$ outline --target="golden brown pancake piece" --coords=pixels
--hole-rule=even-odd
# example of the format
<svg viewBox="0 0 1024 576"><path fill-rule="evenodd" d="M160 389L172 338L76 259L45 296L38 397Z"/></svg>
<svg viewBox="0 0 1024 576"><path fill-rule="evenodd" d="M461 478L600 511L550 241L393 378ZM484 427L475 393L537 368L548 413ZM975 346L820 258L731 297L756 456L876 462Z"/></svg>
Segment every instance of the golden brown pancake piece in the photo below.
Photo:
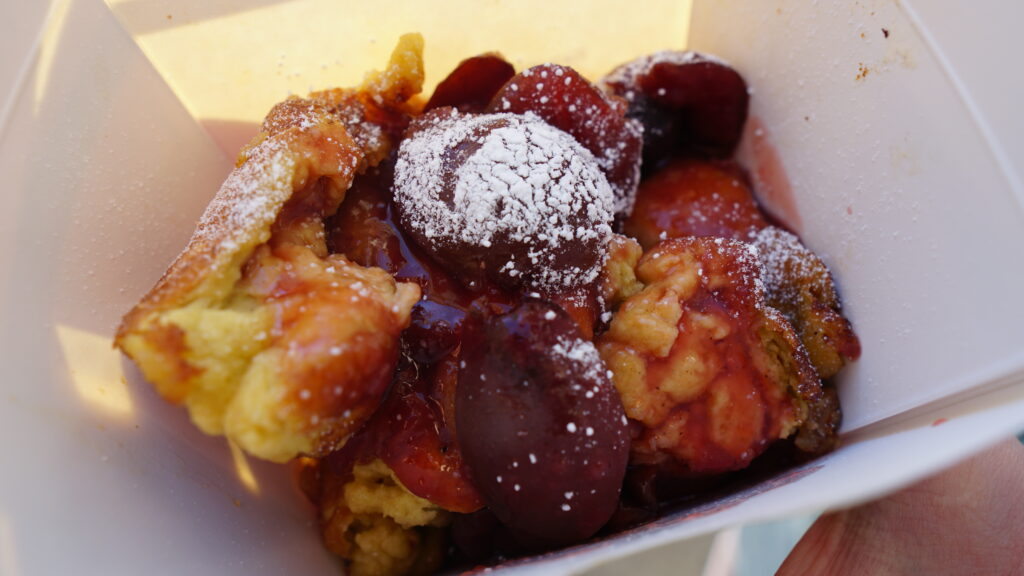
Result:
<svg viewBox="0 0 1024 576"><path fill-rule="evenodd" d="M822 395L820 382L793 329L776 310L766 305L757 252L748 244L728 239L691 237L664 241L645 254L636 267L636 275L644 288L625 299L614 315L609 330L598 339L598 349L611 371L628 417L641 425L631 445L633 463L670 465L688 474L715 474L744 468L773 441L793 435L808 418L808 406Z"/></svg>
<svg viewBox="0 0 1024 576"><path fill-rule="evenodd" d="M322 221L336 211L355 175L381 160L391 143L385 129L371 123L372 117L398 117L416 106L408 100L422 88L421 37L409 34L401 40L386 71L370 75L360 89L335 91L335 98L290 99L276 106L265 120L261 132L241 154L235 168L209 205L187 247L139 304L125 316L115 341L166 399L185 404L197 426L209 434L224 434L255 456L282 462L299 454L322 455L338 447L374 410L388 384L396 360L399 336L420 293L416 285L399 283L382 270L358 266L341 255L328 255Z"/></svg>

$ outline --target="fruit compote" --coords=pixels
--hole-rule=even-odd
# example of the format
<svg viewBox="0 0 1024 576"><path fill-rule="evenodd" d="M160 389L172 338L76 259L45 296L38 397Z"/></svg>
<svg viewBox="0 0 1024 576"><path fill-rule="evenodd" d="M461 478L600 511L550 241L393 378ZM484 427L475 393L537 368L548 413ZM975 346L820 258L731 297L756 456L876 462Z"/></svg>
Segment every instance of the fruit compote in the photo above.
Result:
<svg viewBox="0 0 1024 576"><path fill-rule="evenodd" d="M401 338L401 353L388 394L369 422L339 451L318 462L318 497L327 545L352 561L356 572L420 572L460 563L486 562L579 542L650 519L668 503L723 487L754 463L812 456L833 448L841 413L828 377L860 353L856 338L842 314L827 268L763 212L741 167L731 160L746 119L749 94L742 76L715 58L687 52L665 52L626 64L595 85L568 67L548 63L519 72L495 53L467 59L442 82L386 161L356 179L342 206L326 226L328 248L363 266L380 267L399 281L416 282L423 293ZM815 338L823 325L832 339Z"/></svg>

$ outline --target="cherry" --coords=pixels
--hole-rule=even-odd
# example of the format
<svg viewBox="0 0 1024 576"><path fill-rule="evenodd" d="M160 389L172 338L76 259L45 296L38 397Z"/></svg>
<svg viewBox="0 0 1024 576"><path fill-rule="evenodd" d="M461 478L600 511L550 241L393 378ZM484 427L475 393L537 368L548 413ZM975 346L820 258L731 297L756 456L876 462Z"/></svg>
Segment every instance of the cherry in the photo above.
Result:
<svg viewBox="0 0 1024 576"><path fill-rule="evenodd" d="M510 80L495 95L487 109L492 112L533 113L549 124L570 134L596 157L615 194L615 211L620 217L630 213L639 179L642 136L640 124L625 117L626 108L621 100L610 98L572 68L553 64L544 64L524 71Z"/></svg>
<svg viewBox="0 0 1024 576"><path fill-rule="evenodd" d="M518 540L562 544L586 539L603 526L615 511L628 458L629 436L622 405L603 364L592 345L579 337L579 330L569 315L556 305L537 299L528 299L506 315L494 315L474 309L464 325L456 401L457 437L474 482L494 516L520 536Z"/></svg>
<svg viewBox="0 0 1024 576"><path fill-rule="evenodd" d="M656 168L661 161L680 152L687 152L726 158L732 154L741 137L748 111L749 95L746 83L738 72L722 62L694 52L661 52L620 66L601 82L612 93L629 101L629 117L639 120L644 125L644 171Z"/></svg>
<svg viewBox="0 0 1024 576"><path fill-rule="evenodd" d="M514 67L497 53L488 53L463 60L444 80L439 83L424 109L424 112L443 107L453 107L462 112L482 112L501 87L515 75Z"/></svg>

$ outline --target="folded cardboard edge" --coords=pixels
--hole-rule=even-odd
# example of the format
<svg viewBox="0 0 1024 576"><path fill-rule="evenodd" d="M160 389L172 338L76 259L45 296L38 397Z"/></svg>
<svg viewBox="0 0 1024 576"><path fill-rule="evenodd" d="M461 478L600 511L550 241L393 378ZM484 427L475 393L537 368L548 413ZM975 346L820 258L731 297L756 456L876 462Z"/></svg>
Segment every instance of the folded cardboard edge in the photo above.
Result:
<svg viewBox="0 0 1024 576"><path fill-rule="evenodd" d="M0 462L19 472L0 479L0 539L11 544L25 573L64 573L73 565L122 573L172 573L193 565L230 573L254 566L267 573L283 573L291 567L312 566L306 573L335 574L334 562L320 544L287 469L275 470L275 478L261 483L268 498L260 499L239 487L228 457L219 467L202 467L206 453L160 425L160 415L149 414L134 393L156 395L119 369L119 359L108 344L117 319L160 274L187 239L199 213L232 165L199 128L99 0L70 0L59 44L53 47L52 74L43 92L30 80L21 87L0 151L6 189L0 196L0 236L12 235L0 250L6 276L0 286L0 298L6 321L0 331L1 355L13 386L0 405L0 428L11 443ZM131 409L148 417L140 426L132 426ZM54 541L61 541L63 554L53 554ZM130 392L96 397L109 390ZM7 565L0 549L0 572ZM153 518L162 518L154 532Z"/></svg>
<svg viewBox="0 0 1024 576"><path fill-rule="evenodd" d="M1007 184L1014 194L1021 209L1024 210L1024 179L1019 171L1024 168L1024 157L1018 156L1015 162L1006 145L997 135L987 114L981 109L981 105L958 71L952 60L937 40L931 29L924 21L919 12L914 6L915 2L911 0L903 0L900 6L940 64L944 72L980 131ZM987 7L991 11L993 7Z"/></svg>

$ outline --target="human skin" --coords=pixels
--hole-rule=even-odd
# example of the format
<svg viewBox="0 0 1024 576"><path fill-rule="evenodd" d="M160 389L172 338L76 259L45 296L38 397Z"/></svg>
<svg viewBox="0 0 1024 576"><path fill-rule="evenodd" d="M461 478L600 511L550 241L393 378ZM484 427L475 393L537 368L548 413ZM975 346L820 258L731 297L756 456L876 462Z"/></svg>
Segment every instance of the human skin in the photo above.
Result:
<svg viewBox="0 0 1024 576"><path fill-rule="evenodd" d="M816 521L786 559L775 576L831 575L836 576L871 574L879 576L913 574L945 575L973 574L1000 575L1024 574L1024 446L1014 437L956 466L888 497L847 510L827 514Z"/></svg>

